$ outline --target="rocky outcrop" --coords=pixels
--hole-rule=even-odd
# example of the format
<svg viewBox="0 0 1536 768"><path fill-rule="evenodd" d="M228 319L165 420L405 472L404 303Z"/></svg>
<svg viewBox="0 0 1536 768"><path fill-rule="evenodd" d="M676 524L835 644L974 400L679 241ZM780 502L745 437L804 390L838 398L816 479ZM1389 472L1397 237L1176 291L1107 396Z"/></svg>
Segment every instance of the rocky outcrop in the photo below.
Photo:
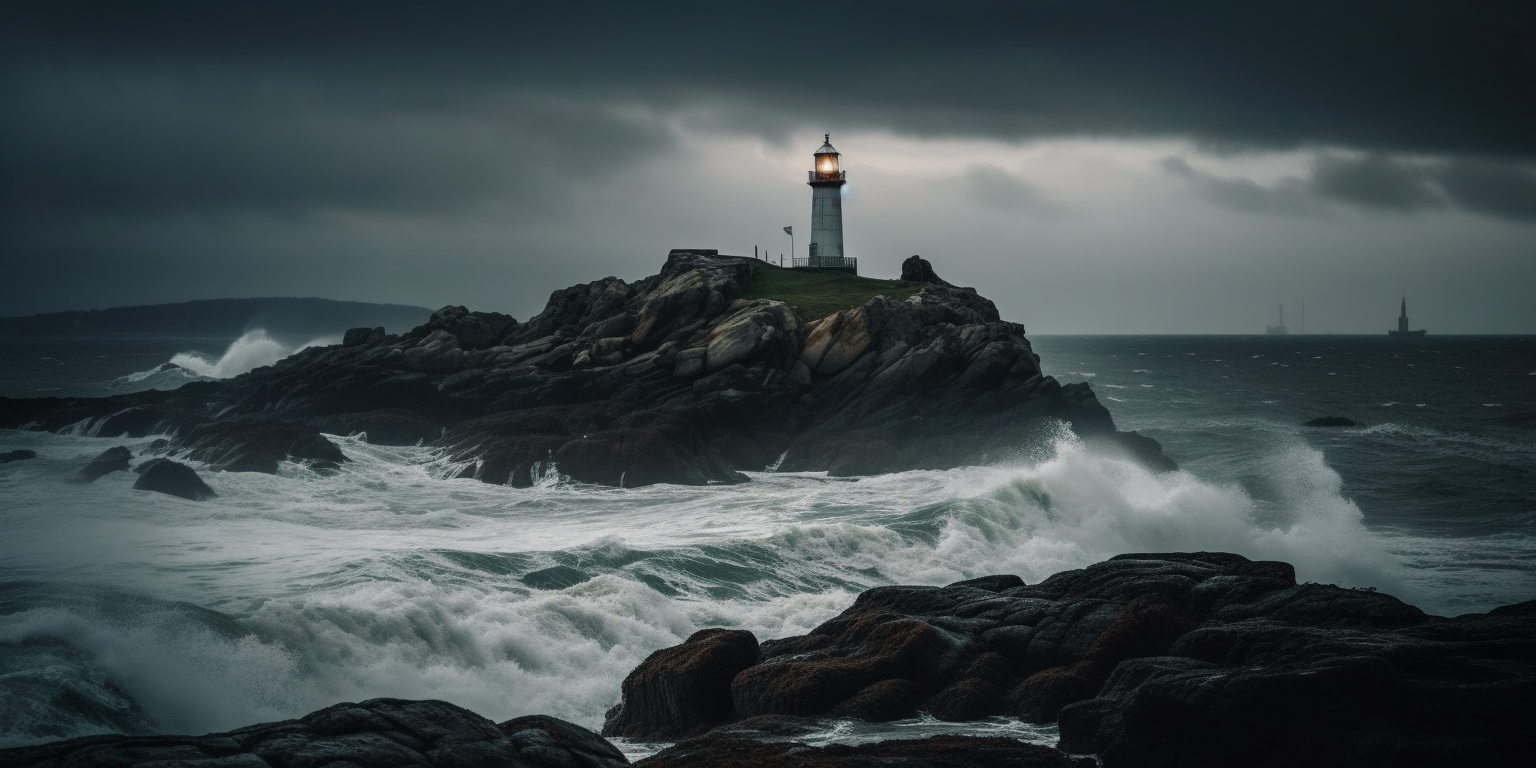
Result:
<svg viewBox="0 0 1536 768"><path fill-rule="evenodd" d="M578 726L550 717L538 716L514 719L498 725L474 713L445 702L374 699L366 702L337 704L293 720L250 726L225 733L202 736L95 736L33 747L0 750L0 764L17 768L64 768L68 766L251 766L357 766L361 768L617 768L630 764L614 746Z"/></svg>
<svg viewBox="0 0 1536 768"><path fill-rule="evenodd" d="M21 449L0 453L0 464L16 461L37 458L36 451Z"/></svg>
<svg viewBox="0 0 1536 768"><path fill-rule="evenodd" d="M528 484L555 471L576 481L615 485L732 483L745 479L739 471L767 466L849 475L992 462L1038 452L1056 441L1064 425L1085 439L1110 445L1151 466L1172 466L1151 438L1120 432L1086 384L1062 385L1042 372L1022 326L1002 320L991 300L941 281L923 259L909 260L903 272L924 288L906 299L879 294L858 306L809 320L791 302L747 297L756 278L778 267L705 251L673 250L659 274L631 284L612 277L554 292L545 310L523 324L506 315L445 306L421 326L395 337L376 327L353 329L338 346L306 349L278 363L227 381L191 383L173 392L147 392L108 399L0 400L0 426L133 436L174 433L172 451L220 470L274 472L282 461L302 461L332 469L346 458L318 433L363 434L376 443L435 443L462 475L494 483Z"/></svg>
<svg viewBox="0 0 1536 768"><path fill-rule="evenodd" d="M73 479L80 483L90 483L105 475L115 471L125 471L129 468L129 464L132 454L126 447L116 446L101 453L91 460L88 464L77 471Z"/></svg>
<svg viewBox="0 0 1536 768"><path fill-rule="evenodd" d="M317 469L335 469L348 460L336 445L314 431L294 423L257 418L239 418L209 421L194 428L178 442L185 449L187 458L205 463L215 470L275 474L280 462L291 460L305 462Z"/></svg>
<svg viewBox="0 0 1536 768"><path fill-rule="evenodd" d="M139 476L132 487L137 490L153 491L200 502L218 496L191 467L165 458L156 458L145 462L135 469Z"/></svg>
<svg viewBox="0 0 1536 768"><path fill-rule="evenodd" d="M707 632L652 656L629 676L652 684L625 688L619 711L625 723L644 722L649 735L680 737L698 728L698 718L669 719L670 713L702 711L729 691L730 707L713 704L706 710L736 718L817 716L888 720L925 712L942 720L969 720L998 715L1059 724L1064 751L1102 755L1105 766L1206 765L1408 765L1426 755L1439 764L1495 763L1518 747L1525 707L1536 698L1536 601L1456 618L1433 617L1382 592L1296 582L1292 566L1222 553L1128 554L1030 586L1006 575L935 587L881 587L864 592L848 610L803 636L762 642L757 660L724 683L723 672L739 663ZM693 678L694 686L667 685L680 657L722 672Z"/></svg>
<svg viewBox="0 0 1536 768"><path fill-rule="evenodd" d="M940 279L929 262L918 255L914 255L902 262L901 281L947 285L945 281Z"/></svg>

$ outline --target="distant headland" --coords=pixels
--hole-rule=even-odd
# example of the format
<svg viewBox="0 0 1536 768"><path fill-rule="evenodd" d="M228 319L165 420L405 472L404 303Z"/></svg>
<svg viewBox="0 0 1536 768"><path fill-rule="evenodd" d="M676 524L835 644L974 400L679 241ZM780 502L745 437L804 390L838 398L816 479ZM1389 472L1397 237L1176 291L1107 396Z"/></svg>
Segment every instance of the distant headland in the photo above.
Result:
<svg viewBox="0 0 1536 768"><path fill-rule="evenodd" d="M310 298L232 298L49 313L0 318L0 337L104 337L136 335L237 337L256 326L274 335L311 336L333 333L363 325L405 330L424 322L432 311L425 307Z"/></svg>

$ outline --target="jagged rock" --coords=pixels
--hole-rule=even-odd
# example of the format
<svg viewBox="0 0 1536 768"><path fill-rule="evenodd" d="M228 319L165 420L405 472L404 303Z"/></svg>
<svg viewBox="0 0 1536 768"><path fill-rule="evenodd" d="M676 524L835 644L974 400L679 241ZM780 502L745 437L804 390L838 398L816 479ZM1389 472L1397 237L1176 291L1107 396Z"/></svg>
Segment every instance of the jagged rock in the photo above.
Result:
<svg viewBox="0 0 1536 768"><path fill-rule="evenodd" d="M901 739L868 744L813 747L794 741L760 741L739 737L709 737L682 742L634 764L644 768L716 768L723 765L738 768L781 768L789 765L798 768L866 768L870 766L889 766L893 768L1074 768L1080 764L1060 751L1011 739L943 735L917 739Z"/></svg>
<svg viewBox="0 0 1536 768"><path fill-rule="evenodd" d="M201 501L218 496L197 474L195 470L188 466L168 459L158 458L146 462L135 470L140 474L132 487L137 490L154 491L196 501Z"/></svg>
<svg viewBox="0 0 1536 768"><path fill-rule="evenodd" d="M334 469L348 460L336 445L317 433L293 423L260 419L235 419L203 423L176 442L187 451L187 458L205 463L220 471L276 473L279 463L289 459L309 462L315 469Z"/></svg>
<svg viewBox="0 0 1536 768"><path fill-rule="evenodd" d="M376 344L383 340L387 335L384 327L380 326L371 328L367 327L352 328L345 332L342 343L343 347L352 347Z"/></svg>
<svg viewBox="0 0 1536 768"><path fill-rule="evenodd" d="M1347 417L1339 416L1323 416L1308 421L1302 426L1317 427L1355 427L1360 426L1357 422Z"/></svg>
<svg viewBox="0 0 1536 768"><path fill-rule="evenodd" d="M38 456L35 451L23 449L0 453L0 464L17 461L36 458Z"/></svg>
<svg viewBox="0 0 1536 768"><path fill-rule="evenodd" d="M426 324L406 333L407 338L421 338L441 334L441 338L452 341L459 350L480 350L496 346L518 322L513 318L501 313L473 312L462 306L448 306L434 312Z"/></svg>
<svg viewBox="0 0 1536 768"><path fill-rule="evenodd" d="M901 281L947 285L944 281L939 278L930 263L918 255L914 255L902 262Z"/></svg>
<svg viewBox="0 0 1536 768"><path fill-rule="evenodd" d="M737 718L834 716L884 720L924 711L943 719L974 719L1006 713L1038 722L1059 721L1063 750L1102 755L1105 766L1340 765L1501 764L1520 754L1526 705L1536 697L1536 601L1454 618L1433 617L1382 592L1296 582L1293 567L1281 562L1257 562L1229 553L1127 554L1027 586L1010 576L985 577L940 587L879 587L862 593L851 608L805 635L761 643L758 660L731 678L731 713ZM664 713L700 710L700 699L647 707L650 732L678 737L684 729Z"/></svg>
<svg viewBox="0 0 1536 768"><path fill-rule="evenodd" d="M331 466L345 459L316 433L367 434L370 441L395 444L434 443L468 468L464 474L492 483L528 484L552 465L576 481L616 485L741 482L740 471L775 464L785 471L825 471L840 476L988 463L1052 451L1064 424L1091 444L1108 444L1153 468L1173 468L1153 439L1117 432L1112 418L1085 383L1063 386L1043 373L1021 325L1002 321L994 304L973 290L927 281L919 293L900 300L884 295L808 323L796 307L780 300L743 298L767 264L701 250L675 250L657 275L630 284L613 277L555 292L543 312L521 325L506 315L445 306L424 325L395 337L375 329L353 329L340 346L310 348L236 378L104 399L0 400L0 428L95 429L105 434L176 434L176 446L219 469L272 472L289 457Z"/></svg>
<svg viewBox="0 0 1536 768"><path fill-rule="evenodd" d="M585 729L555 718L538 716L514 719L498 725L474 713L446 702L375 699L363 702L337 704L292 720L249 726L228 732L203 736L95 736L32 747L0 750L0 763L17 768L64 768L68 766L222 766L259 768L341 765L369 768L617 768L630 764L615 747Z"/></svg>
<svg viewBox="0 0 1536 768"><path fill-rule="evenodd" d="M609 712L603 727L602 735L638 738L679 738L700 733L715 725L733 720L731 680L758 660L758 643L749 631L713 629L695 633L682 644L654 652L623 681L621 704Z"/></svg>
<svg viewBox="0 0 1536 768"><path fill-rule="evenodd" d="M116 446L101 453L94 458L85 466L79 469L74 477L76 482L89 483L111 472L127 470L132 454L126 447Z"/></svg>

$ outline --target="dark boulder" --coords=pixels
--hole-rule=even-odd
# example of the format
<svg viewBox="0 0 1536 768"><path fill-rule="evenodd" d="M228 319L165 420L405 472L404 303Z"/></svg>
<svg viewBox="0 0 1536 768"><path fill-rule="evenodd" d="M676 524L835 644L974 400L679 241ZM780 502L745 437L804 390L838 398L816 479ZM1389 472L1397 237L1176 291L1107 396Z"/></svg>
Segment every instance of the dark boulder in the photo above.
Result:
<svg viewBox="0 0 1536 768"><path fill-rule="evenodd" d="M603 735L651 739L679 738L704 732L714 726L737 719L732 707L732 681L740 671L754 664L758 658L758 642L750 632L739 630L711 629L695 633L682 644L654 652L622 682L621 703L608 713L602 731Z"/></svg>
<svg viewBox="0 0 1536 768"><path fill-rule="evenodd" d="M948 285L939 278L930 263L918 255L914 255L903 261L900 280L908 282Z"/></svg>
<svg viewBox="0 0 1536 768"><path fill-rule="evenodd" d="M206 500L217 495L198 475L191 467L168 459L154 459L145 463L140 469L140 475L133 485L133 489L154 491L196 501Z"/></svg>
<svg viewBox="0 0 1536 768"><path fill-rule="evenodd" d="M20 449L7 452L0 453L0 464L16 461L37 458L36 452L31 450Z"/></svg>
<svg viewBox="0 0 1536 768"><path fill-rule="evenodd" d="M884 721L923 711L942 719L968 720L1009 713L1033 722L1059 722L1063 750L1100 754L1106 766L1223 765L1398 765L1443 764L1504 764L1521 754L1524 713L1536 696L1536 601L1454 618L1433 617L1385 593L1323 584L1297 584L1291 565L1214 552L1128 554L1027 585L1012 577L982 577L942 587L880 587L867 590L846 611L803 636L764 641L757 661L730 680L734 718L842 716ZM652 732L677 733L656 708Z"/></svg>
<svg viewBox="0 0 1536 768"><path fill-rule="evenodd" d="M759 741L741 737L713 736L681 742L635 764L644 768L786 768L867 768L871 766L888 766L892 768L1075 768L1078 763L1060 751L1011 739L943 735L917 739L900 739L868 744L813 747L794 741Z"/></svg>
<svg viewBox="0 0 1536 768"><path fill-rule="evenodd" d="M126 447L116 446L105 451L94 458L85 466L79 469L74 477L76 482L89 483L111 472L128 470L132 454Z"/></svg>
<svg viewBox="0 0 1536 768"><path fill-rule="evenodd" d="M427 323L407 333L406 338L426 337L440 331L453 338L460 350L483 350L500 344L509 331L517 325L517 321L508 315L492 312L473 312L462 306L447 306L433 313Z"/></svg>
<svg viewBox="0 0 1536 768"><path fill-rule="evenodd" d="M64 768L68 766L222 766L260 768L271 766L352 766L363 768L618 768L630 764L611 744L577 726L549 717L518 718L499 725L470 711L445 702L375 699L363 702L337 704L292 720L249 726L228 732L201 736L95 736L31 747L0 750L0 764L17 768Z"/></svg>
<svg viewBox="0 0 1536 768"><path fill-rule="evenodd" d="M1339 416L1324 416L1315 418L1304 423L1303 426L1314 427L1356 427L1361 426L1357 422L1347 417Z"/></svg>
<svg viewBox="0 0 1536 768"><path fill-rule="evenodd" d="M179 447L187 450L187 458L205 463L215 470L275 474L279 463L286 460L306 461L318 469L333 469L348 460L336 445L307 427L293 422L249 418L207 422L194 428L184 437L178 439Z"/></svg>
<svg viewBox="0 0 1536 768"><path fill-rule="evenodd" d="M519 757L531 766L557 768L610 768L630 764L622 752L597 734L567 721L544 715L530 715L500 723L497 727L511 742Z"/></svg>

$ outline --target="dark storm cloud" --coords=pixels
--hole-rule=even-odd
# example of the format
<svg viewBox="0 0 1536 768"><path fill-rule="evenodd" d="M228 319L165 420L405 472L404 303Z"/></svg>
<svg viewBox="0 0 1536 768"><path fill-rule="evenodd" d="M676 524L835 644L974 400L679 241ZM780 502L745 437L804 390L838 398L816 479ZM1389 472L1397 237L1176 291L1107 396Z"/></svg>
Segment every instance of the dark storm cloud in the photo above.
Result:
<svg viewBox="0 0 1536 768"><path fill-rule="evenodd" d="M1444 207L1447 202L1435 187L1432 170L1421 163L1396 159L1378 154L1372 154L1358 158L1351 158L1325 155L1316 159L1312 170L1311 187L1318 195L1351 204L1372 208L1404 212Z"/></svg>
<svg viewBox="0 0 1536 768"><path fill-rule="evenodd" d="M1244 177L1225 177L1197 170L1181 157L1167 157L1160 162L1164 170L1187 183L1197 196L1216 205L1248 213L1268 213L1303 214L1315 212L1317 206L1305 181L1295 178L1287 178L1274 185L1266 186Z"/></svg>
<svg viewBox="0 0 1536 768"><path fill-rule="evenodd" d="M0 288L0 315L55 290L49 310L81 306L49 286L90 274L107 294L175 274L190 298L230 294L228 276L262 277L331 260L339 281L352 281L376 262L367 248L453 253L444 243L469 230L478 253L566 247L566 232L624 228L604 248L672 209L583 209L636 167L662 170L641 195L665 200L687 183L665 175L669 161L693 159L679 136L756 136L778 145L823 130L1021 142L1062 137L1178 139L1221 152L1302 148L1326 153L1311 178L1269 186L1186 167L1167 167L1205 198L1241 210L1292 213L1325 203L1425 212L1437 194L1457 208L1532 222L1536 116L1530 95L1536 64L1536 10L1529 2L1433 2L1052 0L983 2L571 3L205 2L204 0L0 3L0 258L25 279ZM999 208L1051 215L1051 197L1001 168L981 164L961 173L963 200ZM257 272L205 258L228 250L273 262ZM684 214L704 222L733 212L710 202ZM525 281L546 280L554 261L529 259ZM543 228L532 234L497 227L530 221ZM420 245L399 235L421 221ZM1398 158L1429 158L1427 172Z"/></svg>
<svg viewBox="0 0 1536 768"><path fill-rule="evenodd" d="M1430 152L1536 155L1536 113L1529 96L1536 59L1536 9L1524 2L1325 1L1148 3L1141 0L843 3L824 1L749 5L713 3L411 3L39 3L10 13L9 59L46 81L45 68L122 68L218 79L265 77L322 80L413 94L423 109L492 87L514 86L663 105L693 104L762 118L737 121L772 133L800 117L834 118L848 127L889 127L912 134L1017 138L1066 134L1187 136L1220 147L1320 144Z"/></svg>
<svg viewBox="0 0 1536 768"><path fill-rule="evenodd" d="M50 94L28 94L0 127L0 145L13 149L0 155L0 205L18 215L164 216L185 213L214 214L238 211L290 215L333 210L441 213L492 201L532 212L546 208L569 181L586 179L635 157L666 148L671 136L651 123L618 115L604 105L574 104L539 95L499 94L475 111L411 111L375 104L337 104L319 94L289 87L265 87L235 98L199 84L119 76L111 83L59 82Z"/></svg>
<svg viewBox="0 0 1536 768"><path fill-rule="evenodd" d="M1316 214L1323 211L1325 202L1339 203L1363 209L1404 214L1453 207L1472 213L1515 221L1536 222L1536 169L1520 164L1461 159L1439 160L1400 158L1374 153L1356 157L1325 153L1314 158L1308 178L1288 177L1267 186L1242 176L1221 176L1197 169L1182 157L1165 157L1160 164L1167 173L1185 182L1196 196L1218 206L1249 213Z"/></svg>

